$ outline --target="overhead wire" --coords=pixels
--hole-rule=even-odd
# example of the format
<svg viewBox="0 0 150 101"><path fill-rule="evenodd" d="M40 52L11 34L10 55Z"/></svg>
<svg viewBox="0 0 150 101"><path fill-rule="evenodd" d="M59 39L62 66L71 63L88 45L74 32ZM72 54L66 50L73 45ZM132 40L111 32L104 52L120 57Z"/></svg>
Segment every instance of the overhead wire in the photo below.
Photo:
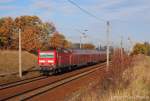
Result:
<svg viewBox="0 0 150 101"><path fill-rule="evenodd" d="M89 12L85 9L81 7L76 3L71 0L67 0L67 1L81 10L81 11L94 18L97 20L106 22L106 20L102 19L101 19L95 15Z"/></svg>

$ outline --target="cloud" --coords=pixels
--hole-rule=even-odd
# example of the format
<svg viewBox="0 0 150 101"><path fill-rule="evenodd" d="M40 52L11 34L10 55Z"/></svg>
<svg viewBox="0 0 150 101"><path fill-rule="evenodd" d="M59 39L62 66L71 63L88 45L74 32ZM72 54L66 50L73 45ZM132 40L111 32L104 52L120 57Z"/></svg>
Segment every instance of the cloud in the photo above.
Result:
<svg viewBox="0 0 150 101"><path fill-rule="evenodd" d="M39 2L35 1L33 2L32 6L36 8L36 9L40 9L51 10L52 6L51 5L51 0L40 0L42 1L37 1Z"/></svg>
<svg viewBox="0 0 150 101"><path fill-rule="evenodd" d="M5 5L1 5L0 8L1 11L8 10L13 10L17 8L16 6L10 6L6 5L8 6Z"/></svg>
<svg viewBox="0 0 150 101"><path fill-rule="evenodd" d="M32 6L35 10L36 9L44 10L44 12L51 13L55 13L56 12L66 15L71 15L75 13L76 12L76 8L71 5L67 2L63 1L59 1L59 2L56 0L57 1L53 0L42 0L37 2L37 0L31 0L33 1Z"/></svg>
<svg viewBox="0 0 150 101"><path fill-rule="evenodd" d="M104 9L106 9L110 7L118 5L124 2L126 0L105 0L101 3L97 4L97 7Z"/></svg>
<svg viewBox="0 0 150 101"><path fill-rule="evenodd" d="M77 13L77 9L74 7L73 7L67 3L63 3L65 4L62 4L62 7L60 4L59 8L60 6L59 10L64 14L71 15Z"/></svg>
<svg viewBox="0 0 150 101"><path fill-rule="evenodd" d="M0 3L9 3L17 0L0 0Z"/></svg>
<svg viewBox="0 0 150 101"><path fill-rule="evenodd" d="M102 1L97 1L91 5L85 5L84 9L85 8L89 10L89 12L91 12L97 16L103 19L114 20L121 20L133 18L136 16L134 15L144 16L142 15L148 8L150 11L149 3L150 5L150 1L146 0L142 0L142 1L140 0L128 2L125 0L100 0Z"/></svg>

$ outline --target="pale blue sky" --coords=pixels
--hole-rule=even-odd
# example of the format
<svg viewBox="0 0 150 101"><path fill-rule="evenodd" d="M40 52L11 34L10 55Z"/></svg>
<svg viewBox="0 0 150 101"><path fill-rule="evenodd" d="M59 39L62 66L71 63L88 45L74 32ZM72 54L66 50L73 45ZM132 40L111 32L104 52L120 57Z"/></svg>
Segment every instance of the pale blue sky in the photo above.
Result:
<svg viewBox="0 0 150 101"><path fill-rule="evenodd" d="M79 38L80 34L77 30L83 31L86 29L89 31L85 33L89 36L88 39L85 39L84 42L92 42L96 44L100 40L101 44L105 44L106 36L106 22L104 21L110 20L111 24L111 36L113 43L118 45L120 40L120 38L121 34L124 38L124 45L128 45L127 38L130 37L135 42L140 41L138 42L149 41L150 43L150 0L71 0L73 1L96 16L100 19L104 19L102 20L97 20L84 13L77 8L66 0L0 0L0 17L10 16L14 17L22 15L36 15L40 17L43 21L46 21L53 22L58 30L66 35L71 40L75 42L79 42Z"/></svg>

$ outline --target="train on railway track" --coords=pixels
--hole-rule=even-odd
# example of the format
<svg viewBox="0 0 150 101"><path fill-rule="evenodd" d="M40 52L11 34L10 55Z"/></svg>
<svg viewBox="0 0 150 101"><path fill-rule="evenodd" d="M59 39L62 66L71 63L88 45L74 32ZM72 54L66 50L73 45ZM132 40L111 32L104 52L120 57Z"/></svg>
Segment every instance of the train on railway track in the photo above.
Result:
<svg viewBox="0 0 150 101"><path fill-rule="evenodd" d="M39 50L38 53L38 64L40 68L40 72L41 72L45 75L51 75L63 72L65 71L77 69L77 68L85 66L92 65L97 63L106 61L106 52L104 51L93 50L75 49L69 49L71 50L63 49L54 49L47 51L43 51Z"/></svg>

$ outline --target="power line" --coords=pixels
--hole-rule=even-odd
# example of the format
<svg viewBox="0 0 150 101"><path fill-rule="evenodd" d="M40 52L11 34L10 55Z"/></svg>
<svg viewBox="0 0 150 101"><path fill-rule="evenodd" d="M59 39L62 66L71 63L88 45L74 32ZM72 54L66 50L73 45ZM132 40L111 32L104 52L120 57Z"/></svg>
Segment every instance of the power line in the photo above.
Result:
<svg viewBox="0 0 150 101"><path fill-rule="evenodd" d="M102 21L106 22L106 20L102 19L101 19L93 14L89 12L85 9L81 7L77 4L71 0L66 0L78 8L83 12L92 17L100 21Z"/></svg>
<svg viewBox="0 0 150 101"><path fill-rule="evenodd" d="M109 31L110 27L110 22L103 19L98 18L98 17L93 14L89 12L85 9L81 7L77 4L71 0L66 0L78 8L83 12L92 17L98 20L98 21L102 21L106 22L107 28L107 52L106 50L107 54L107 68L106 69L108 72L109 68L109 38L110 34L109 36L110 32L110 29Z"/></svg>
<svg viewBox="0 0 150 101"><path fill-rule="evenodd" d="M106 22L106 20L105 19L101 19L93 14L89 12L85 9L81 7L76 3L71 0L67 0L67 1L75 6L81 10L81 11L94 18L97 20ZM126 19L125 21L123 20L113 20L113 21L117 22L115 21L127 23Z"/></svg>

